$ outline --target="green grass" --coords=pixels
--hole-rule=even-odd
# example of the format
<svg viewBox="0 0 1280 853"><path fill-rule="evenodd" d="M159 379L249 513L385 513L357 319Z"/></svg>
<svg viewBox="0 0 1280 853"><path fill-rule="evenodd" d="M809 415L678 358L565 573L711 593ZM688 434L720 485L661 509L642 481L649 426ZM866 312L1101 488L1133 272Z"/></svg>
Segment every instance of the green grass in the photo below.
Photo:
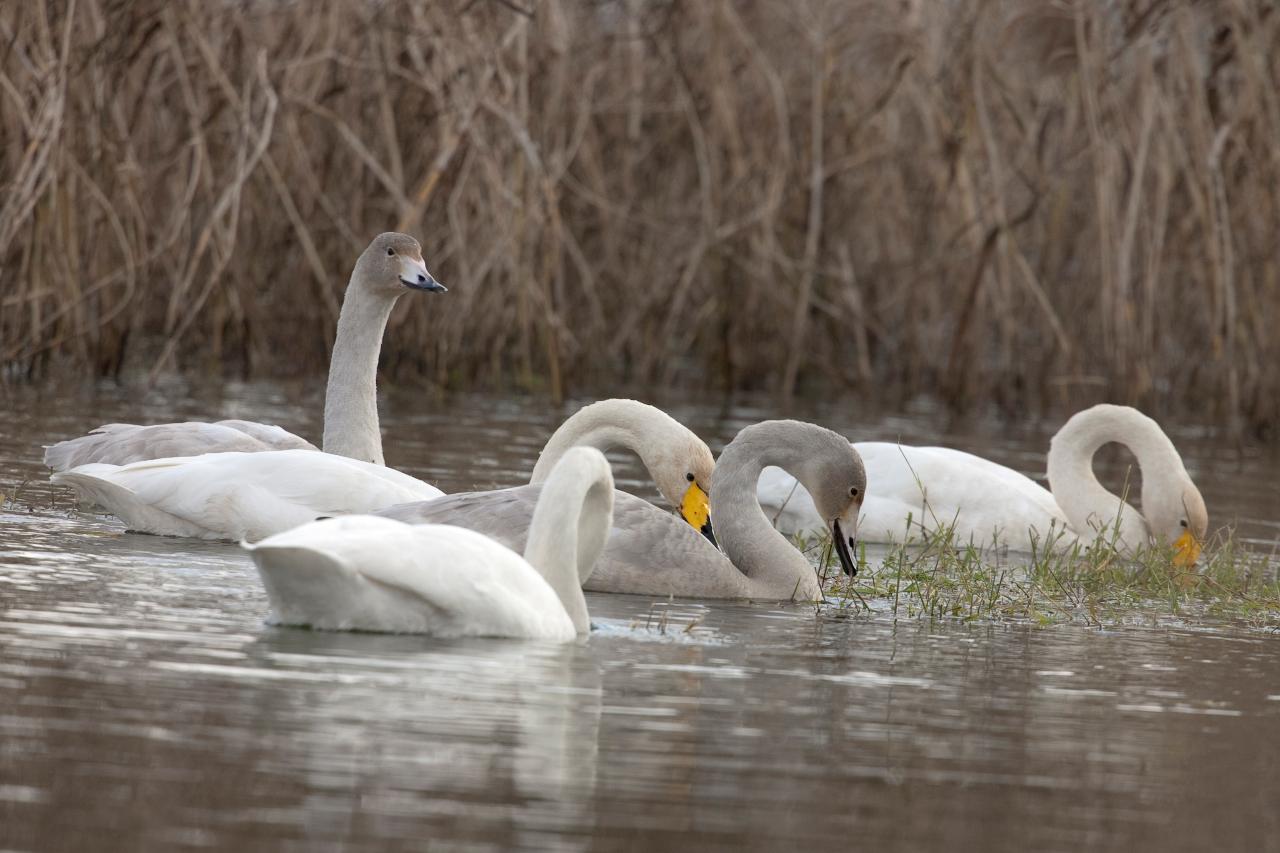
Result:
<svg viewBox="0 0 1280 853"><path fill-rule="evenodd" d="M1029 555L957 541L952 528L943 527L917 537L912 543L883 546L883 553L869 560L865 543L858 548L858 577L843 576L833 560L829 540L803 543L807 552L816 554L829 606L891 613L894 617L1027 622L1044 626L1062 623L1110 625L1159 621L1170 617L1188 623L1232 623L1252 628L1280 631L1280 581L1273 555L1251 551L1236 540L1231 530L1220 531L1207 543L1196 567L1176 567L1171 546L1153 546L1132 554L1122 553L1108 536L1088 545L1048 542Z"/></svg>

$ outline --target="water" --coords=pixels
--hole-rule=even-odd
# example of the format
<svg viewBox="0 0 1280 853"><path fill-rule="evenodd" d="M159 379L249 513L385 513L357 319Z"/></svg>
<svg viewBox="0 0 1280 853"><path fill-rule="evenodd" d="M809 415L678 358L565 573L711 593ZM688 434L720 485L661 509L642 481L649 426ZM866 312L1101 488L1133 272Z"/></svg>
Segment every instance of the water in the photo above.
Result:
<svg viewBox="0 0 1280 853"><path fill-rule="evenodd" d="M15 397L0 436L0 488L40 508L0 516L0 850L384 850L402 847L477 850L878 848L1280 850L1280 637L1233 626L1098 629L926 622L802 607L657 602L634 596L587 595L597 631L575 645L332 634L264 627L267 604L251 564L234 546L126 534L109 518L71 513L42 479L37 444L107 420L242 416L274 420L315 437L318 397L309 389L232 386L213 396L173 387L143 400L111 393ZM546 435L565 414L534 401L463 398L443 404L404 392L387 400L387 459L450 490L521 482ZM1267 451L1220 449L1212 430L1173 431L1217 523L1233 522L1245 540L1271 546L1280 514L1279 463ZM979 422L944 431L928 410L891 417L831 407L808 415L854 436L949 441L1034 473L1054 424L998 428ZM668 408L719 447L741 425L774 414L761 404L721 409L687 402ZM652 495L632 459L616 457L622 486Z"/></svg>

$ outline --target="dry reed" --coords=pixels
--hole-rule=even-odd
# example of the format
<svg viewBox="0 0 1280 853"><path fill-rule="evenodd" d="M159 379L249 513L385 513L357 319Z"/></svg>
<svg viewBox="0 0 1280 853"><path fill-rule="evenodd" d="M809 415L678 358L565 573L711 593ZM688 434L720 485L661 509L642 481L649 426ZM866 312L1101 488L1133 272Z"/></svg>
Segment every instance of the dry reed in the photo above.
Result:
<svg viewBox="0 0 1280 853"><path fill-rule="evenodd" d="M391 376L449 387L541 388L651 384L774 390L785 397L823 387L895 400L923 393L1020 409L1106 398L1266 430L1280 423L1280 252L1280 12L1262 0L986 0L698 0L317 0L307 1L30 0L0 7L0 362L9 378L129 371L231 371L255 376L323 371L349 262L374 232L394 227L418 234L448 298L403 300L388 336L385 365Z"/></svg>

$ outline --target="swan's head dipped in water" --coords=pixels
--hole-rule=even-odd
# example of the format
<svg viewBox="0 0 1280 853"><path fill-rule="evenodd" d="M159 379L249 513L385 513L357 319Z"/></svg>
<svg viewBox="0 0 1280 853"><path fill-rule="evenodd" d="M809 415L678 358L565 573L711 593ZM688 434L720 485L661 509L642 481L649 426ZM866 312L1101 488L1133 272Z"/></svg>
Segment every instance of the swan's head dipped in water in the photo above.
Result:
<svg viewBox="0 0 1280 853"><path fill-rule="evenodd" d="M427 269L423 259L421 246L415 238L405 234L394 232L386 232L377 236L359 258L356 267L356 280L362 281L368 287L384 295L394 297L406 289L430 292L446 292L447 288L436 281Z"/></svg>

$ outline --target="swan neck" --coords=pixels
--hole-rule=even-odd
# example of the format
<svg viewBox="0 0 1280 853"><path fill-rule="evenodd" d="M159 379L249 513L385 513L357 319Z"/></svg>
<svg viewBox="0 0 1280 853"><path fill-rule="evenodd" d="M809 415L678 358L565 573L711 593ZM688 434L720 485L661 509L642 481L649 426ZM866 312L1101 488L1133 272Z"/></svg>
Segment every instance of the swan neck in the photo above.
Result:
<svg viewBox="0 0 1280 853"><path fill-rule="evenodd" d="M1108 443L1121 443L1135 455L1141 472L1143 493L1160 487L1176 475L1186 476L1179 456L1169 440L1153 421L1135 410L1117 406L1098 406L1072 416L1053 438L1048 457L1048 476L1051 492L1071 525L1080 534L1090 536L1102 525L1111 524L1119 511L1121 515L1121 538L1129 548L1140 543L1131 539L1146 537L1146 522L1130 504L1101 485L1093 470L1093 459L1099 448Z"/></svg>
<svg viewBox="0 0 1280 853"><path fill-rule="evenodd" d="M323 448L327 452L377 464L384 464L377 406L376 377L383 333L398 294L382 295L364 286L357 268L346 291L338 322L325 399Z"/></svg>
<svg viewBox="0 0 1280 853"><path fill-rule="evenodd" d="M606 400L585 407L564 421L548 440L540 454L530 479L531 485L546 482L555 466L571 448L579 446L593 447L603 453L615 448L621 447L637 453L652 476L652 442L646 438L644 428L647 406L633 401Z"/></svg>
<svg viewBox="0 0 1280 853"><path fill-rule="evenodd" d="M771 525L758 500L757 487L763 467L778 466L795 475L796 461L786 446L777 442L744 441L741 435L727 446L717 462L710 498L714 528L722 548L729 559L752 583L757 595L787 598L794 597L810 600L821 595L815 571L804 556Z"/></svg>
<svg viewBox="0 0 1280 853"><path fill-rule="evenodd" d="M607 463L600 457L597 465L581 455L574 455L558 466L543 487L532 517L524 557L553 588L579 634L589 632L590 623L582 587L604 549L609 532L612 514L613 484Z"/></svg>

